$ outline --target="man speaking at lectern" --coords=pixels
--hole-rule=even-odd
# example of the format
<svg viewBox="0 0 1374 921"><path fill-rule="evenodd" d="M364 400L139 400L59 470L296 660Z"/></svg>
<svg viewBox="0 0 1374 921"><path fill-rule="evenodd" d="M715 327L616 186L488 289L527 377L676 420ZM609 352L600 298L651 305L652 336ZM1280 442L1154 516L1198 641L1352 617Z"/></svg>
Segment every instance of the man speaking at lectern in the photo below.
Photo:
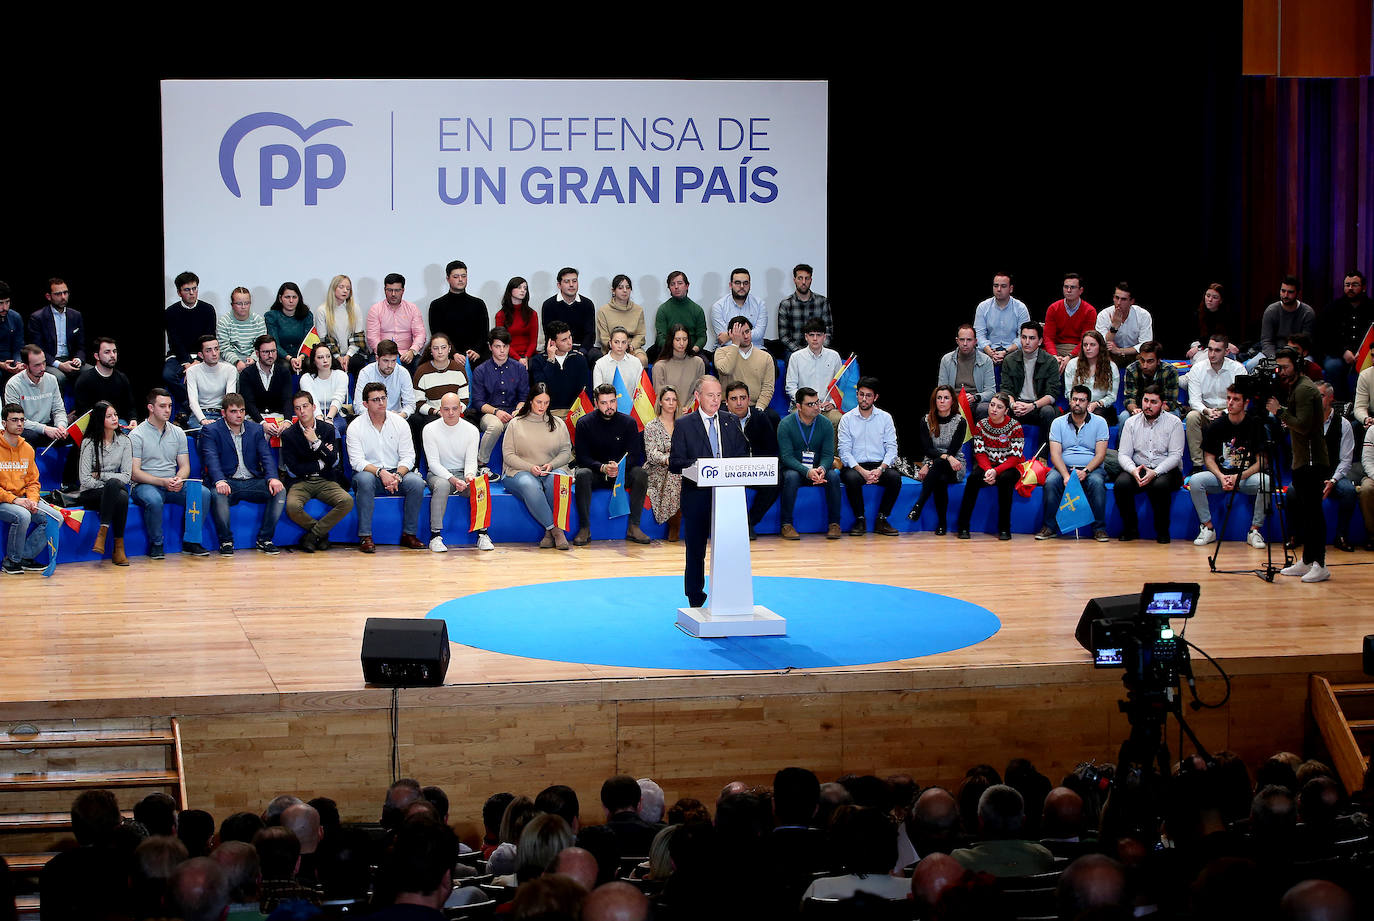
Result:
<svg viewBox="0 0 1374 921"><path fill-rule="evenodd" d="M673 435L669 463L670 472L679 473L703 457L748 457L751 451L736 417L730 412L719 412L723 390L717 378L706 374L696 383L695 392L698 409L678 421ZM682 530L686 552L684 587L691 608L705 605L705 551L711 524L712 489L698 487L696 483L684 476L682 486Z"/></svg>

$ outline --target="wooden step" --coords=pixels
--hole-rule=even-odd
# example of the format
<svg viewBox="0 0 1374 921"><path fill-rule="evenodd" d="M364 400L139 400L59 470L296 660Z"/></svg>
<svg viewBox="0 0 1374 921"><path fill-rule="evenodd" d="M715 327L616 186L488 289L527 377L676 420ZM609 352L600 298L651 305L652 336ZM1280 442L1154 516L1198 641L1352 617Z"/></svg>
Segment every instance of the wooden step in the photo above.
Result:
<svg viewBox="0 0 1374 921"><path fill-rule="evenodd" d="M11 750L144 746L167 746L175 743L175 734L170 728L149 730L95 730L83 732L46 732L28 739L9 736L0 737L0 751Z"/></svg>
<svg viewBox="0 0 1374 921"><path fill-rule="evenodd" d="M119 770L102 772L60 771L13 774L9 773L0 774L0 792L70 789L96 789L116 787L180 786L181 779L177 770Z"/></svg>
<svg viewBox="0 0 1374 921"><path fill-rule="evenodd" d="M46 813L26 813L0 814L0 832L10 832L17 831L24 832L57 831L68 830L71 826L70 812L48 812ZM132 812L125 809L122 814L125 819L132 819Z"/></svg>
<svg viewBox="0 0 1374 921"><path fill-rule="evenodd" d="M1374 730L1374 719L1363 719L1359 720L1346 720L1352 731L1356 732L1369 731Z"/></svg>
<svg viewBox="0 0 1374 921"><path fill-rule="evenodd" d="M51 852L43 853L4 855L4 858L12 873L34 873L42 869L56 854Z"/></svg>
<svg viewBox="0 0 1374 921"><path fill-rule="evenodd" d="M1332 691L1338 698L1342 696L1355 696L1374 695L1374 683L1355 683L1353 684L1333 684L1330 686Z"/></svg>

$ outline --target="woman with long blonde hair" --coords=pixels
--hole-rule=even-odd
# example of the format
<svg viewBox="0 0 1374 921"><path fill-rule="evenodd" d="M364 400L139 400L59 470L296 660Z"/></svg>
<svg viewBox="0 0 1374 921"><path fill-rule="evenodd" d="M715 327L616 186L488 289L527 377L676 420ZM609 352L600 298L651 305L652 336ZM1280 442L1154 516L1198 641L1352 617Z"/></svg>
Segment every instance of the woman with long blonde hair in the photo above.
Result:
<svg viewBox="0 0 1374 921"><path fill-rule="evenodd" d="M324 300L315 311L321 341L329 346L339 368L346 372L350 370L350 360L361 352L365 360L352 369L356 373L365 361L367 351L365 333L365 314L360 318L350 277L342 274L332 277Z"/></svg>

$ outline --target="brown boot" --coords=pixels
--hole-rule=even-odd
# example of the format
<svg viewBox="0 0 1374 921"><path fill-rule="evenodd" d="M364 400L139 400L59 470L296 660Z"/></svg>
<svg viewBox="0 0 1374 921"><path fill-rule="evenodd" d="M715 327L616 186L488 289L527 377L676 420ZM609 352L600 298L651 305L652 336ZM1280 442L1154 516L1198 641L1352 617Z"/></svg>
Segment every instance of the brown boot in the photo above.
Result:
<svg viewBox="0 0 1374 921"><path fill-rule="evenodd" d="M108 528L108 524L101 524L96 537L92 546L92 551L100 556L104 556Z"/></svg>
<svg viewBox="0 0 1374 921"><path fill-rule="evenodd" d="M125 554L124 538L114 538L111 561L114 565L121 566L128 566L129 562Z"/></svg>
<svg viewBox="0 0 1374 921"><path fill-rule="evenodd" d="M681 512L677 511L667 522L667 540L670 542L678 542L680 533Z"/></svg>

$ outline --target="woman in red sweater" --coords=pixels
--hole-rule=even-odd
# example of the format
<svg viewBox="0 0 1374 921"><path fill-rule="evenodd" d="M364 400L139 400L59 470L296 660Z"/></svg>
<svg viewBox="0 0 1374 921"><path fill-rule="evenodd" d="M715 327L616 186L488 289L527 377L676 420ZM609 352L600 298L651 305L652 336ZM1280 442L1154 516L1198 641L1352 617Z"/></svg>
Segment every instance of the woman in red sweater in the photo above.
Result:
<svg viewBox="0 0 1374 921"><path fill-rule="evenodd" d="M996 485L998 492L998 540L1011 540L1010 521L1013 491L1021 475L1019 465L1023 459L1024 437L1021 425L1007 414L1013 398L1003 391L990 398L988 417L976 423L973 430L973 450L974 468L966 480L956 525L958 539L970 539L969 524L979 491L985 486Z"/></svg>
<svg viewBox="0 0 1374 921"><path fill-rule="evenodd" d="M528 305L528 283L524 278L514 277L508 282L495 318L495 325L506 328L511 337L509 356L527 367L527 360L535 351L538 335L538 313Z"/></svg>

